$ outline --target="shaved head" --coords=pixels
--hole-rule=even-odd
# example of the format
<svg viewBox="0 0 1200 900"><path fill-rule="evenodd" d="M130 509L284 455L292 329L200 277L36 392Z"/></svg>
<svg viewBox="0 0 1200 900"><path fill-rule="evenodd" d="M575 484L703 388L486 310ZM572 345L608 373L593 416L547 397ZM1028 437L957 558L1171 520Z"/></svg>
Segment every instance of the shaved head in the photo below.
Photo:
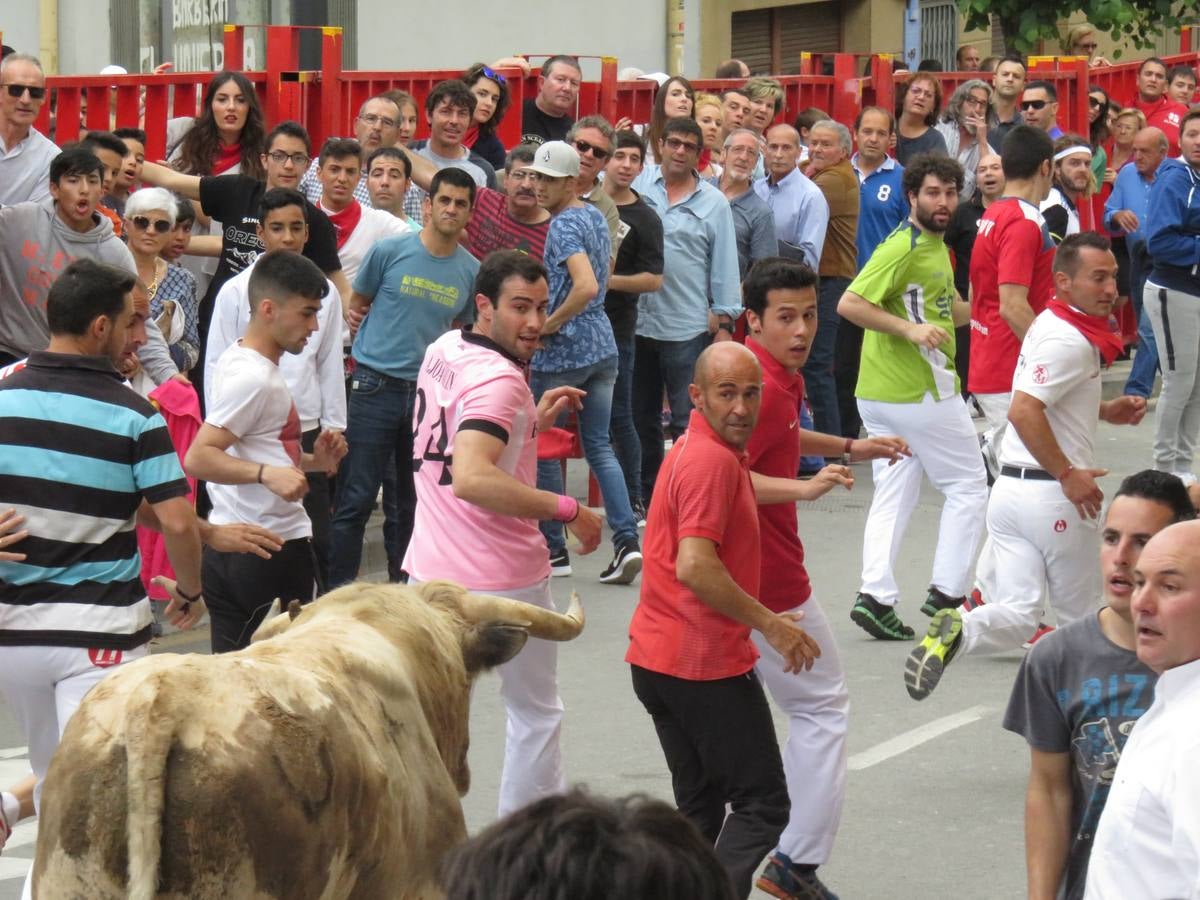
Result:
<svg viewBox="0 0 1200 900"><path fill-rule="evenodd" d="M761 402L762 376L761 367L753 352L741 344L731 341L713 343L701 353L696 362L692 383L689 387L689 395L694 406L720 438L740 451L746 446L758 417Z"/></svg>
<svg viewBox="0 0 1200 900"><path fill-rule="evenodd" d="M778 124L767 130L766 137L768 141L781 142L789 142L798 146L800 142L800 134L795 128L787 124Z"/></svg>
<svg viewBox="0 0 1200 900"><path fill-rule="evenodd" d="M1200 521L1192 520L1171 525L1156 534L1145 546L1135 568L1135 591L1132 606L1137 639L1137 653L1140 660L1158 673L1200 659L1200 551Z"/></svg>

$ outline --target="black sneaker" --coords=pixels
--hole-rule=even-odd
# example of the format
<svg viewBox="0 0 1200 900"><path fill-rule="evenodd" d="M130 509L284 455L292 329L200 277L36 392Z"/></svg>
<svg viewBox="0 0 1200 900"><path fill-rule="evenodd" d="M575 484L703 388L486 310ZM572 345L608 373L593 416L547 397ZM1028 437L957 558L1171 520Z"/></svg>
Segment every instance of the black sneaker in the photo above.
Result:
<svg viewBox="0 0 1200 900"><path fill-rule="evenodd" d="M552 577L565 577L572 575L572 569L569 554L565 549L557 553L550 556L551 573Z"/></svg>
<svg viewBox="0 0 1200 900"><path fill-rule="evenodd" d="M644 500L639 499L631 499L631 505L636 522L637 528L646 528L647 510Z"/></svg>
<svg viewBox="0 0 1200 900"><path fill-rule="evenodd" d="M612 584L628 584L633 582L642 569L643 557L636 542L618 547L610 564L604 569L599 578L601 583Z"/></svg>
<svg viewBox="0 0 1200 900"><path fill-rule="evenodd" d="M957 608L967 603L967 597L950 597L934 586L930 586L926 599L921 608L922 613L932 618L939 610Z"/></svg>
<svg viewBox="0 0 1200 900"><path fill-rule="evenodd" d="M838 900L837 896L825 886L817 875L815 869L802 869L791 862L789 858L780 851L776 851L769 858L763 873L756 881L756 888L781 900Z"/></svg>
<svg viewBox="0 0 1200 900"><path fill-rule="evenodd" d="M869 594L859 593L850 616L851 620L873 637L880 640L911 640L915 635L914 630L899 619L893 607L882 604Z"/></svg>

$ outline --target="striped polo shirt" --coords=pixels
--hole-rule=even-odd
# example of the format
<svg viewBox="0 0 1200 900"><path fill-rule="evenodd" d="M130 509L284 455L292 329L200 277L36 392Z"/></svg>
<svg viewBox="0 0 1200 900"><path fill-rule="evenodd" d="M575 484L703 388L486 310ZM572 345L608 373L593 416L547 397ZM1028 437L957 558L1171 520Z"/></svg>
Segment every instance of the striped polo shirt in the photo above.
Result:
<svg viewBox="0 0 1200 900"><path fill-rule="evenodd" d="M129 388L106 358L35 351L23 368L0 381L0 509L14 508L25 517L29 536L13 549L27 554L24 562L0 562L0 645L43 645L125 650L140 646L150 640L151 610L139 577L141 565L135 530L135 514L143 498L152 503L186 495L188 488L164 421L148 402Z"/></svg>

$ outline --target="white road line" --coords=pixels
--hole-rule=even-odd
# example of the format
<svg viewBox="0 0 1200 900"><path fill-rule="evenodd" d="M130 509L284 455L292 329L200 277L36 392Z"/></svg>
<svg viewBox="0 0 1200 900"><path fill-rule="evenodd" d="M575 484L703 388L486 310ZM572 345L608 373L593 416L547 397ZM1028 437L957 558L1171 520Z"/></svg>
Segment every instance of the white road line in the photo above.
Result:
<svg viewBox="0 0 1200 900"><path fill-rule="evenodd" d="M869 768L908 751L941 735L979 720L988 712L986 706L975 706L955 714L941 718L906 732L850 757L848 763L849 770L857 771Z"/></svg>
<svg viewBox="0 0 1200 900"><path fill-rule="evenodd" d="M0 748L0 758L5 759L10 759L20 757L28 756L28 748L24 746L16 747Z"/></svg>

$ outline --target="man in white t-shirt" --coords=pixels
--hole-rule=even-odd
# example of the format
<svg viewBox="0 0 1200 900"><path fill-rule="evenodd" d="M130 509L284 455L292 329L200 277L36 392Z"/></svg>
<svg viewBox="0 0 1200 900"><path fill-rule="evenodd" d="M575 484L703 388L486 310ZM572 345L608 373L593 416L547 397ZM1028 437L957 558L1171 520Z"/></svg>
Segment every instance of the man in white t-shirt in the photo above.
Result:
<svg viewBox="0 0 1200 900"><path fill-rule="evenodd" d="M327 281L330 291L319 312L317 334L299 354L285 354L279 360L279 370L297 407L302 433L302 449L310 453L322 428L345 432L347 417L343 354L343 318L335 287ZM250 321L249 284L254 268L254 263L224 284L215 299L205 352L204 384L206 388L206 404L212 403L212 387L217 364L224 351L244 334ZM266 252L277 250L300 254L308 237L304 198L296 191L275 187L264 194L259 213L258 235ZM312 541L317 565L318 585L324 588L328 582L329 532L332 502L329 477L322 471L307 472L309 489L304 498L304 507L312 524Z"/></svg>
<svg viewBox="0 0 1200 900"><path fill-rule="evenodd" d="M1094 612L1099 590L1099 544L1096 524L1104 496L1095 480L1107 472L1094 467L1096 432L1100 418L1113 424L1137 424L1145 414L1145 399L1129 395L1102 402L1100 367L1110 365L1123 348L1121 338L1108 329L1108 317L1117 298L1116 261L1106 237L1088 231L1064 238L1054 257L1053 272L1056 296L1026 332L1013 380L1013 396L1000 452L1000 475L991 491L986 525L993 541L996 578L995 598L963 614L958 608L940 610L932 619L926 636L911 654L904 674L911 697L921 700L935 688L948 662L960 653L995 653L1018 648L1039 624L1043 593L1050 598L1061 626Z"/></svg>
<svg viewBox="0 0 1200 900"><path fill-rule="evenodd" d="M187 473L208 482L213 508L209 518L215 524L248 521L269 528L286 542L268 561L255 556L226 553L205 548L202 569L211 618L213 653L244 648L276 597L286 606L293 598L303 603L312 599L315 571L311 543L312 527L301 501L308 489L305 470L334 472L347 449L342 433L324 429L315 440L312 454L301 452L301 422L278 363L284 353L299 354L317 327L322 302L333 303L324 274L312 263L297 253L275 250L258 257L247 288L252 316L243 337L224 351L207 386L208 405L206 419L184 460Z"/></svg>
<svg viewBox="0 0 1200 900"><path fill-rule="evenodd" d="M414 581L448 578L473 590L509 597L553 609L547 546L537 523L557 519L582 543L581 553L594 551L600 540L600 518L573 498L536 488L536 436L570 406L578 409L582 391L566 386L547 390L535 408L524 369L539 345L549 302L548 275L539 261L519 251L495 251L484 260L474 284L475 330L447 332L427 348L418 378L415 424L414 465L417 501L413 533L403 565ZM531 638L522 653L499 669L508 718L504 766L500 784L499 815L504 815L537 799L566 790L559 744L563 706L557 690L556 643Z"/></svg>

